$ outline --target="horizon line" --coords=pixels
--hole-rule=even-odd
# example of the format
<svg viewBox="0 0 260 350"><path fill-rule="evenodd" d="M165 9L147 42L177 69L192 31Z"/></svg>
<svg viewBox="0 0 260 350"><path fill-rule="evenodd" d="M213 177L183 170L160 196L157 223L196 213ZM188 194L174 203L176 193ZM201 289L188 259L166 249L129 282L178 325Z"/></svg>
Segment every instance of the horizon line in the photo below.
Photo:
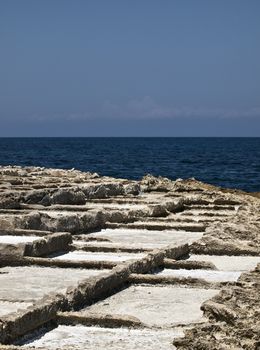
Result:
<svg viewBox="0 0 260 350"><path fill-rule="evenodd" d="M260 136L246 136L240 135L242 136L0 136L0 139L6 139L25 138L53 138L260 138Z"/></svg>

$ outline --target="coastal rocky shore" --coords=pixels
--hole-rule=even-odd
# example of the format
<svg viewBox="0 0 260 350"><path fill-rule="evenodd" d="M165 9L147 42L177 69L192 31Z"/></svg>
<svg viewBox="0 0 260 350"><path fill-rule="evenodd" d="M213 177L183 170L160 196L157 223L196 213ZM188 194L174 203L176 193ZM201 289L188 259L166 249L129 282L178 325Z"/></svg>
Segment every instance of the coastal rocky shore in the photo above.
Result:
<svg viewBox="0 0 260 350"><path fill-rule="evenodd" d="M113 178L76 170L49 169L37 167L6 166L0 168L0 349L72 349L76 350L91 349L133 350L138 349L260 349L260 194L220 188L191 179L174 181L164 178L148 175L139 181Z"/></svg>

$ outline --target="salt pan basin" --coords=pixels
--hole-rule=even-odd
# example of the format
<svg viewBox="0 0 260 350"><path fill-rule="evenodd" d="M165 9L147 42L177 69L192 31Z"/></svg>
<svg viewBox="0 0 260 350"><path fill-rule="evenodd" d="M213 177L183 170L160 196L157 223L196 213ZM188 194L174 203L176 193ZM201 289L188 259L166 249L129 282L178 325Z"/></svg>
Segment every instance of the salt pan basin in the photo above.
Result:
<svg viewBox="0 0 260 350"><path fill-rule="evenodd" d="M171 344L174 338L183 336L183 331L179 328L168 330L135 329L119 328L84 327L80 325L72 326L67 326L61 325L56 328L33 340L27 342L27 346L36 348L56 350L60 349L89 350L105 349L118 350L160 350L164 350L177 349Z"/></svg>
<svg viewBox="0 0 260 350"><path fill-rule="evenodd" d="M181 277L188 278L186 277L196 278L200 278L205 280L209 282L218 282L237 281L241 274L241 272L235 271L223 271L199 270L200 269L193 270L177 269L179 270L169 269L165 269L156 274L156 275L168 277Z"/></svg>
<svg viewBox="0 0 260 350"><path fill-rule="evenodd" d="M92 208L117 209L133 209L138 210L136 209L141 209L145 208L145 206L144 204L130 203L114 203L116 202L108 203L98 203L90 202L86 204L86 207Z"/></svg>
<svg viewBox="0 0 260 350"><path fill-rule="evenodd" d="M96 276L106 272L109 270L82 269L56 268L46 267L24 266L22 267L8 267L0 268L0 301L17 302L34 302L51 292L55 292L64 293L69 286L77 284L77 282L91 276Z"/></svg>
<svg viewBox="0 0 260 350"><path fill-rule="evenodd" d="M146 326L161 327L169 327L186 324L195 323L203 321L203 314L200 307L203 302L211 298L219 292L219 290L211 289L181 288L170 286L159 286L133 285L111 296L106 299L86 308L82 310L82 314L90 312L105 314L128 315L136 317Z"/></svg>
<svg viewBox="0 0 260 350"><path fill-rule="evenodd" d="M204 261L211 262L215 265L218 270L227 271L249 271L254 269L260 261L260 257L246 256L225 256L203 255L191 255L188 259L188 260L193 261Z"/></svg>
<svg viewBox="0 0 260 350"><path fill-rule="evenodd" d="M143 258L147 255L146 254L140 253L116 253L98 252L96 253L80 251L72 251L74 252L70 252L53 257L53 259L57 260L78 261L104 261L121 262L125 262L125 261L134 259L134 260Z"/></svg>
<svg viewBox="0 0 260 350"><path fill-rule="evenodd" d="M160 231L140 229L104 229L99 232L93 233L92 232L91 237L96 237L98 238L103 237L109 240L110 243L121 244L122 246L142 248L154 249L163 247L174 244L179 245L188 243L190 244L195 241L199 239L203 236L203 232L193 232L168 230ZM99 244L103 242L98 242Z"/></svg>
<svg viewBox="0 0 260 350"><path fill-rule="evenodd" d="M19 309L23 310L32 305L32 303L20 302L14 302L4 301L0 301L0 317L6 316L10 313L15 312Z"/></svg>
<svg viewBox="0 0 260 350"><path fill-rule="evenodd" d="M27 243L32 242L40 238L41 237L33 236L20 236L4 235L0 235L0 243L5 244L12 244Z"/></svg>

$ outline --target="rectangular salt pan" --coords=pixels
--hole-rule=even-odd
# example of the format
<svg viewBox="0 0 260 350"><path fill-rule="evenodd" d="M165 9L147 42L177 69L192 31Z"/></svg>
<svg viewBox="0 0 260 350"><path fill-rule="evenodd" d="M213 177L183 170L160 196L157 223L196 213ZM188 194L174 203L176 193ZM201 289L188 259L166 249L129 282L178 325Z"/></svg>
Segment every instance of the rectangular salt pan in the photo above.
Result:
<svg viewBox="0 0 260 350"><path fill-rule="evenodd" d="M129 315L137 318L145 325L151 327L170 327L182 324L189 324L203 321L203 314L200 307L203 302L211 298L220 291L213 289L180 288L171 286L157 286L133 285L83 310L82 313L87 312L106 314Z"/></svg>
<svg viewBox="0 0 260 350"><path fill-rule="evenodd" d="M37 348L55 350L66 348L66 349L83 350L95 350L100 349L123 350L165 350L176 349L172 344L173 339L184 335L182 330L178 328L167 330L138 329L116 328L86 327L81 325L69 326L60 325L56 328L33 340L27 342L25 346L32 346L37 349Z"/></svg>
<svg viewBox="0 0 260 350"><path fill-rule="evenodd" d="M151 248L158 248L167 246L175 244L179 245L193 242L199 239L203 236L203 232L194 232L167 230L162 231L139 229L104 229L99 232L93 233L92 232L91 237L96 238L104 237L104 238L108 239L110 243L121 244L122 246Z"/></svg>
<svg viewBox="0 0 260 350"><path fill-rule="evenodd" d="M76 285L79 281L87 278L88 277L95 276L106 273L109 270L82 269L56 268L46 267L24 266L22 267L6 267L0 268L0 301L21 302L33 302L41 298L46 294L50 293L50 292L65 293L67 288L72 285Z"/></svg>
<svg viewBox="0 0 260 350"><path fill-rule="evenodd" d="M1 301L0 299L0 317L6 316L11 313L16 312L19 310L23 310L32 305L32 303L24 302L17 302Z"/></svg>
<svg viewBox="0 0 260 350"><path fill-rule="evenodd" d="M77 261L107 261L118 262L122 262L135 259L134 260L143 258L147 255L146 254L140 253L114 253L98 252L96 253L80 251L75 251L63 254L54 257L52 258L56 260Z"/></svg>
<svg viewBox="0 0 260 350"><path fill-rule="evenodd" d="M164 269L164 270L156 274L160 276L171 277L180 277L189 278L187 277L196 278L200 278L205 280L209 282L218 282L237 281L241 274L241 272L235 271L215 271L199 269L193 270L177 269L179 270L169 269Z"/></svg>
<svg viewBox="0 0 260 350"><path fill-rule="evenodd" d="M249 271L254 269L260 261L260 257L244 256L230 256L200 255L191 255L188 259L188 260L193 261L204 261L211 262L215 265L218 270L227 271Z"/></svg>
<svg viewBox="0 0 260 350"><path fill-rule="evenodd" d="M27 243L32 242L40 238L36 236L22 236L4 235L0 235L0 244L12 244Z"/></svg>

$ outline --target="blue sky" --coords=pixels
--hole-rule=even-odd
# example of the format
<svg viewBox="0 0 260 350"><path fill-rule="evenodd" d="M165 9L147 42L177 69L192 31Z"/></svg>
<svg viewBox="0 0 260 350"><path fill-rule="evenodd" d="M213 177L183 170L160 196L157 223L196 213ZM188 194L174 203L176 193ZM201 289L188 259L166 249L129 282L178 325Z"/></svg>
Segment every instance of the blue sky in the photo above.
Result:
<svg viewBox="0 0 260 350"><path fill-rule="evenodd" d="M252 0L84 0L0 0L0 136L260 136L260 0Z"/></svg>

